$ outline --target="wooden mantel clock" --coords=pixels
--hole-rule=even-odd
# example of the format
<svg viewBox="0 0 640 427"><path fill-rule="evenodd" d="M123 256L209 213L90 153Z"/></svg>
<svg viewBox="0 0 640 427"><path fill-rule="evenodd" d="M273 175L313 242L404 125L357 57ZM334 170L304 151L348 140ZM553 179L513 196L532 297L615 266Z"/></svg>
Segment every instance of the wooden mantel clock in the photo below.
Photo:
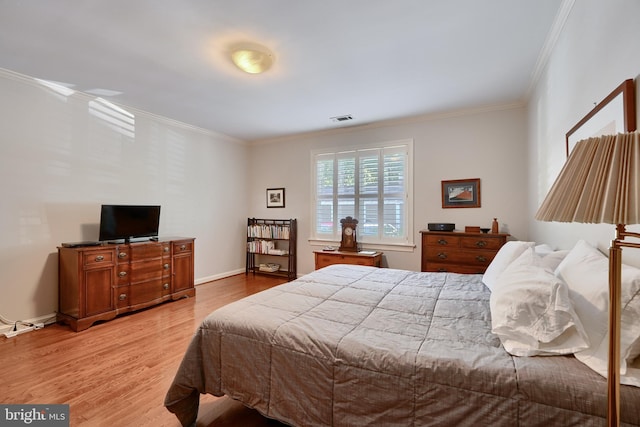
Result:
<svg viewBox="0 0 640 427"><path fill-rule="evenodd" d="M341 239L341 243L338 251L347 251L356 252L358 251L356 233L356 227L358 223L358 220L348 216L340 220L342 228Z"/></svg>

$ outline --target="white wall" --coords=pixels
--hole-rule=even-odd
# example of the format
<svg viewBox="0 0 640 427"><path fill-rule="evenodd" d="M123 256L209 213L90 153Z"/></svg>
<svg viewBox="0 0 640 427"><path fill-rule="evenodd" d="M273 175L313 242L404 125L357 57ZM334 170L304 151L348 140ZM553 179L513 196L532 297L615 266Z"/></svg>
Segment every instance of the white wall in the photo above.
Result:
<svg viewBox="0 0 640 427"><path fill-rule="evenodd" d="M639 27L640 2L636 0L582 0L575 2L547 66L534 90L527 108L509 108L430 117L382 125L357 127L259 143L249 148L229 138L134 110L136 118L135 139L127 139L87 112L90 97L80 94L64 97L26 77L0 70L0 192L3 201L0 216L0 315L18 320L51 314L57 308L57 245L64 241L96 240L100 203L158 203L162 205L161 234L196 236L196 279L201 281L244 269L244 227L247 216L299 218L299 273L313 270L312 246L308 245L310 205L310 150L375 141L414 138L415 147L414 180L414 240L419 246L419 232L429 221L455 222L460 229L467 225L488 226L494 215L514 238L547 242L559 248L569 248L581 237L606 248L614 233L613 226L540 223L532 217L565 160L564 133L623 80L640 75ZM441 179L482 178L482 207L478 209L441 209L440 183ZM385 251L387 266L419 270L420 246L413 253ZM266 209L265 188L286 187L286 208Z"/></svg>
<svg viewBox="0 0 640 427"><path fill-rule="evenodd" d="M125 136L102 119L88 113L92 97L79 93L65 96L40 84L31 78L0 69L0 190L2 207L0 218L0 315L13 320L23 320L49 315L57 310L57 246L65 241L97 240L100 204L161 204L160 236L195 236L195 276L198 282L244 269L244 232L248 198L244 192L248 184L246 177L247 146L239 141L135 110L135 135Z"/></svg>
<svg viewBox="0 0 640 427"><path fill-rule="evenodd" d="M420 230L425 229L428 222L454 222L459 230L469 225L490 227L493 217L497 217L501 225L501 231L510 232L516 239L527 239L528 223L526 216L526 116L524 108L511 106L500 109L417 118L400 122L357 127L255 143L250 152L250 216L271 218L299 218L298 253L298 274L307 273L314 269L313 251L321 248L309 245L310 225L311 151L317 148L358 145L369 142L389 141L410 138L414 139L414 217L413 234L417 248L411 252L398 252L385 250L385 266L420 271ZM442 209L441 196L441 180L461 179L481 178L481 208ZM282 209L266 208L265 190L272 187L286 187L286 206Z"/></svg>
<svg viewBox="0 0 640 427"><path fill-rule="evenodd" d="M598 103L627 78L636 78L640 72L640 26L637 21L640 14L640 0L581 0L575 2L550 58L547 68L541 77L530 100L528 114L529 132L529 204L527 216L530 220L530 234L534 240L547 242L559 248L571 248L578 239L584 239L604 250L615 235L615 227L610 225L569 224L565 223L543 223L532 219L566 159L565 148L565 134ZM638 263L627 258L627 262ZM632 226L630 230L639 231Z"/></svg>

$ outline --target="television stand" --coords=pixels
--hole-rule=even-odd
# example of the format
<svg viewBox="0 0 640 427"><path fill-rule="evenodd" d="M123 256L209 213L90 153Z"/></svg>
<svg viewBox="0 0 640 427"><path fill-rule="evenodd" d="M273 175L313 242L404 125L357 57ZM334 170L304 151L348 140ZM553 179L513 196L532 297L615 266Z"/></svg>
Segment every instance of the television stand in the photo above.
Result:
<svg viewBox="0 0 640 427"><path fill-rule="evenodd" d="M97 246L63 246L58 247L59 263L59 304L57 318L59 322L69 324L74 331L80 331L88 328L95 322L113 319L120 314L138 310L179 298L195 296L194 279L194 238L179 237L154 241L105 244Z"/></svg>

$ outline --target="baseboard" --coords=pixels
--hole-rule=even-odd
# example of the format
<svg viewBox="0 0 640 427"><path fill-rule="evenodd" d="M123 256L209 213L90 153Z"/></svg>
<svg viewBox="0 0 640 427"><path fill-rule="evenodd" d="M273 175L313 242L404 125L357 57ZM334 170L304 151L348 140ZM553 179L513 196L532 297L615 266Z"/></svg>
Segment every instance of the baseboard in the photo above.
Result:
<svg viewBox="0 0 640 427"><path fill-rule="evenodd" d="M195 280L195 286L205 283L221 279L239 274L244 273L245 269L243 268L241 269L235 270L205 277L199 278Z"/></svg>
<svg viewBox="0 0 640 427"><path fill-rule="evenodd" d="M48 325L56 322L56 312L50 314L29 319L21 319L17 328L18 330L16 335L31 331L38 328L26 326L22 323L33 324L41 324ZM195 281L195 285L199 285L205 283L244 273L245 269L244 268L200 278ZM14 326L13 324L0 325L0 335L3 335L13 330Z"/></svg>

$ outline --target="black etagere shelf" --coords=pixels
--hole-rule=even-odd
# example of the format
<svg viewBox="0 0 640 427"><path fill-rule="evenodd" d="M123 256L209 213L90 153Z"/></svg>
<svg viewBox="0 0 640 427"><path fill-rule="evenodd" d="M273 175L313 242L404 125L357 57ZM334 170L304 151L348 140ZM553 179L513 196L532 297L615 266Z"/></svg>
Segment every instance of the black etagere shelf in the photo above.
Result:
<svg viewBox="0 0 640 427"><path fill-rule="evenodd" d="M297 276L297 259L296 255L297 237L297 219L266 219L248 218L247 223L246 269L245 273L255 273L285 277L293 281Z"/></svg>

